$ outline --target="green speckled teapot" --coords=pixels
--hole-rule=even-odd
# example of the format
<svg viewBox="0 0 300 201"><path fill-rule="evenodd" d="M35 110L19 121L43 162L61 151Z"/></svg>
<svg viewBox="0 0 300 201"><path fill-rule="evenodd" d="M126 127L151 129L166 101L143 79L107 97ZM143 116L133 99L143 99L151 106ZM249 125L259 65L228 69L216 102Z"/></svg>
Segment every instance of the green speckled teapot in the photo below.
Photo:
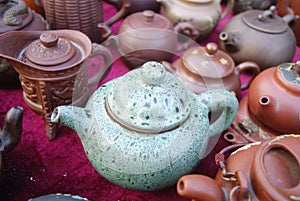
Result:
<svg viewBox="0 0 300 201"><path fill-rule="evenodd" d="M237 99L230 92L223 90L213 90L197 95L184 86L174 75L166 71L161 63L150 61L143 64L141 68L134 69L123 76L108 82L95 91L84 108L72 106L58 106L51 115L51 122L65 125L76 131L80 137L87 156L97 171L108 180L118 185L131 189L147 191L161 189L176 184L179 177L192 171L207 151L209 138L219 134L230 125L237 112L238 104ZM211 113L216 111L220 114L215 121L211 122L209 117Z"/></svg>

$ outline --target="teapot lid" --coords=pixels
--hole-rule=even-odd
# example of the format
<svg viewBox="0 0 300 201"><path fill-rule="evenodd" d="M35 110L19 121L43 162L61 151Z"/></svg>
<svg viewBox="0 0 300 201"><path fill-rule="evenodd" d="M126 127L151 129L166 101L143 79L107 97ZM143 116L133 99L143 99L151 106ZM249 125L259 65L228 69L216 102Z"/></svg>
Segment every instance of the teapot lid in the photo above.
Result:
<svg viewBox="0 0 300 201"><path fill-rule="evenodd" d="M108 114L116 121L127 128L139 132L156 134L174 129L180 126L189 116L192 106L192 93L176 78L172 74L167 72L162 64L153 61L149 61L140 68L134 69L119 79L117 83L111 88L106 97L106 106Z"/></svg>
<svg viewBox="0 0 300 201"><path fill-rule="evenodd" d="M250 27L254 29L259 31L273 34L285 32L288 28L288 24L280 17L274 14L276 7L272 6L271 6L269 10L261 11L263 10L249 10L242 13L242 19L245 24Z"/></svg>
<svg viewBox="0 0 300 201"><path fill-rule="evenodd" d="M76 50L76 49L72 43L68 40L60 37L56 34L54 33L46 32L42 34L41 34L38 40L33 41L26 49L24 53L27 59L33 63L38 65L45 66L52 66L61 64L66 62L70 60L74 57Z"/></svg>
<svg viewBox="0 0 300 201"><path fill-rule="evenodd" d="M2 17L0 21L0 33L4 33L10 31L18 30L22 29L31 23L34 17L33 13L32 12L23 1L8 1L5 5L1 4L0 14Z"/></svg>
<svg viewBox="0 0 300 201"><path fill-rule="evenodd" d="M197 75L201 75L201 77L205 77L216 78L224 77L231 74L234 69L234 62L230 56L226 53L218 49L218 45L214 42L210 42L204 47L206 48L200 47L194 47L190 48L183 54L182 59L184 66L191 72Z"/></svg>
<svg viewBox="0 0 300 201"><path fill-rule="evenodd" d="M295 63L286 63L280 64L277 68L276 74L276 78L278 79L281 84L291 91L296 92L294 93L300 94L300 61L299 61Z"/></svg>

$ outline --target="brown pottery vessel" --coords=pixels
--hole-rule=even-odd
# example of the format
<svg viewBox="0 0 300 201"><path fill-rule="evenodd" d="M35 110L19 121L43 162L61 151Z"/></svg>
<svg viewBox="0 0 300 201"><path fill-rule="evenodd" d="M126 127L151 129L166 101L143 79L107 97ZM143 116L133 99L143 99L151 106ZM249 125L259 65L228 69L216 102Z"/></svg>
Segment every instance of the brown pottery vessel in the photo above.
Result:
<svg viewBox="0 0 300 201"><path fill-rule="evenodd" d="M300 16L300 1L298 0L277 0L278 15L280 16L284 16L288 14L291 14ZM294 29L292 30L294 31L297 42L297 45L300 46L300 21L298 20L295 25Z"/></svg>
<svg viewBox="0 0 300 201"><path fill-rule="evenodd" d="M47 24L45 20L41 16L34 12L21 0L6 0L4 1L0 1L0 14L1 18L0 21L0 34L2 34L10 31L29 30L47 30ZM0 58L0 88L15 88L20 87L20 83L18 78L18 74L6 60Z"/></svg>
<svg viewBox="0 0 300 201"><path fill-rule="evenodd" d="M164 60L163 64L167 69L169 71L176 75L183 83L195 93L198 94L204 91L211 89L225 89L233 92L236 96L240 96L240 91L248 88L249 85L253 79L260 71L259 66L253 62L244 62L236 66L234 62L230 56L226 53L218 49L217 43L210 42L204 47L199 46L190 48L184 52L183 56L171 64L165 61ZM248 72L252 75L246 83L241 84L240 74Z"/></svg>
<svg viewBox="0 0 300 201"><path fill-rule="evenodd" d="M2 130L0 130L0 174L1 174L3 159L4 156L17 146L21 139L22 131L23 107L18 106L14 107L13 107L6 113Z"/></svg>
<svg viewBox="0 0 300 201"><path fill-rule="evenodd" d="M26 31L10 32L0 35L0 50L0 56L8 60L19 74L24 96L23 97L27 105L35 112L42 115L44 119L46 128L46 132L49 140L53 140L57 133L57 126L49 122L50 114L55 107L62 104L68 104L83 105L86 101L90 93L89 86L98 81L102 75L109 72L112 60L112 57L109 51L102 46L96 43L92 44L89 38L84 34L75 30L57 30L55 31ZM89 80L86 69L86 61L90 56L103 55L104 61L102 68L92 77Z"/></svg>
<svg viewBox="0 0 300 201"><path fill-rule="evenodd" d="M177 184L177 192L183 197L197 201L205 201L209 200L216 201L235 201L233 200L245 201L249 200L254 201L283 201L300 200L300 153L299 149L300 135L293 134L274 137L266 141L253 143L243 146L231 154L225 162L224 153L232 147L226 148L216 155L216 162L220 165L220 169L216 175L215 180L209 177L202 175L187 175L180 178ZM237 147L235 144L233 147Z"/></svg>
<svg viewBox="0 0 300 201"><path fill-rule="evenodd" d="M300 109L299 105L300 99L300 84L299 80L300 76L300 63L283 63L276 67L269 68L257 75L249 87L249 93L240 102L238 113L229 130L225 135L225 138L232 143L245 142L252 142L269 139L272 136L276 136L284 134L296 133L300 133L300 123L299 119L300 115Z"/></svg>
<svg viewBox="0 0 300 201"><path fill-rule="evenodd" d="M221 32L219 35L219 43L220 49L228 53L232 58L238 64L244 61L252 61L258 64L261 70L287 62L291 62L294 56L296 49L296 40L293 32L289 25L297 20L297 16L291 15L287 15L284 17L280 17L275 13L276 9L273 5L269 10L264 11L260 10L248 10L232 17L228 23L223 27Z"/></svg>

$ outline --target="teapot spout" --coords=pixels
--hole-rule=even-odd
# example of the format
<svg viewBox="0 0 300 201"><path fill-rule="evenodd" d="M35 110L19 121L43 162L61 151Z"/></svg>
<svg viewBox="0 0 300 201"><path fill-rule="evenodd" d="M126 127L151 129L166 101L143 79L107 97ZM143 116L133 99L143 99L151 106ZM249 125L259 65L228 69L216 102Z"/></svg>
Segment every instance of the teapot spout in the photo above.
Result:
<svg viewBox="0 0 300 201"><path fill-rule="evenodd" d="M240 38L236 34L224 32L222 32L219 34L219 38L220 46L224 49L225 49L229 52L238 52L241 48Z"/></svg>
<svg viewBox="0 0 300 201"><path fill-rule="evenodd" d="M219 186L216 181L207 176L201 175L192 174L190 175L186 175L180 178L177 183L177 191L179 195L185 198L196 201L205 201L209 200L212 201L220 201L224 200L223 197L223 192Z"/></svg>
<svg viewBox="0 0 300 201"><path fill-rule="evenodd" d="M63 125L68 127L75 131L81 137L82 137L88 132L91 127L92 119L92 115L91 115L89 110L80 107L68 105L61 105L63 106L59 106L54 109L51 115L50 122Z"/></svg>
<svg viewBox="0 0 300 201"><path fill-rule="evenodd" d="M0 133L0 143L1 141L0 148L0 152L5 151L3 152L7 153L13 149L20 141L22 133L22 126L23 112L23 108L19 106L17 106L12 108L6 113L4 121L4 125L2 130Z"/></svg>

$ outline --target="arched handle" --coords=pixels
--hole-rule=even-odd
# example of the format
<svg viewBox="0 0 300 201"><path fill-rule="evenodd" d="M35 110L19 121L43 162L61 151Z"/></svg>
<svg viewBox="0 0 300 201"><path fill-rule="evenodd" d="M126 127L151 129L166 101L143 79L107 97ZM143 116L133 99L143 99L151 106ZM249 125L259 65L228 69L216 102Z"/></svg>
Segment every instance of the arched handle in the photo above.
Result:
<svg viewBox="0 0 300 201"><path fill-rule="evenodd" d="M221 15L221 19L225 18L230 12L233 8L234 4L234 1L236 0L228 0L224 11L223 11Z"/></svg>
<svg viewBox="0 0 300 201"><path fill-rule="evenodd" d="M221 111L221 113L215 121L209 125L209 136L211 137L215 135L219 134L229 127L232 122L237 114L238 108L238 102L237 98L233 94L226 90L214 89L216 90L211 90L203 92L199 94L199 98L200 104L204 104L203 105L206 110L204 113L207 114L207 118L209 119L209 114L214 112L218 112Z"/></svg>
<svg viewBox="0 0 300 201"><path fill-rule="evenodd" d="M260 69L258 65L256 63L248 61L247 61L239 64L236 68L239 72L239 74L245 73L250 74L250 76L249 80L245 83L242 84L241 89L242 90L243 90L247 89L254 78L260 73Z"/></svg>
<svg viewBox="0 0 300 201"><path fill-rule="evenodd" d="M99 44L95 43L92 44L93 47L92 52L89 57L90 58L96 56L102 56L104 60L102 66L100 70L90 78L88 80L88 86L93 86L97 84L107 76L111 68L112 64L112 55L109 50L105 47Z"/></svg>
<svg viewBox="0 0 300 201"><path fill-rule="evenodd" d="M186 22L180 22L174 27L174 31L179 34L181 34L187 36L188 40L180 45L176 50L178 52L185 50L191 46L192 46L193 43L198 43L196 42L195 42L200 35L200 33L196 27L192 23Z"/></svg>

